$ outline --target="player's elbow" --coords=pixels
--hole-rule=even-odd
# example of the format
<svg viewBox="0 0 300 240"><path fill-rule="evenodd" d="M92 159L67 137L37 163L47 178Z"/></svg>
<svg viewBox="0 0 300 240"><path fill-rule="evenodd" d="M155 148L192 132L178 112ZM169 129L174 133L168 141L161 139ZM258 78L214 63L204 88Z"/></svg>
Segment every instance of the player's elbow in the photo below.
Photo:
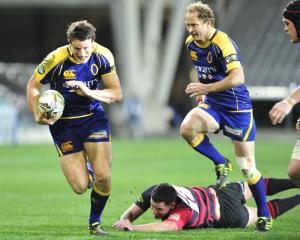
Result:
<svg viewBox="0 0 300 240"><path fill-rule="evenodd" d="M236 87L237 86L241 85L245 83L245 79L244 72L242 68L237 68L239 69L235 69L231 71L230 70L229 78L231 82L232 86Z"/></svg>
<svg viewBox="0 0 300 240"><path fill-rule="evenodd" d="M118 102L122 101L123 97L123 93L121 89L118 89L115 93L115 95L114 102Z"/></svg>

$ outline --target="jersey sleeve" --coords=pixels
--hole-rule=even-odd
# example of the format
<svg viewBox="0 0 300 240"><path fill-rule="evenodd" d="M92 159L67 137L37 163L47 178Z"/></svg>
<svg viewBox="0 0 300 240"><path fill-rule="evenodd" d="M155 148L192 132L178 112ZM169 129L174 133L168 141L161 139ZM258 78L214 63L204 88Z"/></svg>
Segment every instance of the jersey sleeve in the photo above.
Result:
<svg viewBox="0 0 300 240"><path fill-rule="evenodd" d="M152 186L147 189L142 193L141 194L139 197L139 199L134 203L138 206L145 211L149 208L150 208L150 206L151 194L153 190L156 186L157 185L154 185Z"/></svg>
<svg viewBox="0 0 300 240"><path fill-rule="evenodd" d="M220 49L222 54L223 62L223 64L227 72L233 69L242 67L240 60L239 51L235 43L230 39L226 33L222 32L219 31L214 38L213 41Z"/></svg>
<svg viewBox="0 0 300 240"><path fill-rule="evenodd" d="M100 75L102 76L116 71L115 63L113 55L110 50L104 47L99 44L95 43L95 45L94 52L98 55L98 59L100 63Z"/></svg>
<svg viewBox="0 0 300 240"><path fill-rule="evenodd" d="M164 221L171 221L176 223L178 229L183 229L185 225L186 226L190 219L191 218L192 210L188 208L175 208L170 214L168 218Z"/></svg>
<svg viewBox="0 0 300 240"><path fill-rule="evenodd" d="M68 57L68 53L67 46L65 46L60 48L59 48L48 54L44 59L38 66L34 71L34 74L37 80L43 84L49 83L51 79L50 80L50 76L49 76L52 70L61 62Z"/></svg>

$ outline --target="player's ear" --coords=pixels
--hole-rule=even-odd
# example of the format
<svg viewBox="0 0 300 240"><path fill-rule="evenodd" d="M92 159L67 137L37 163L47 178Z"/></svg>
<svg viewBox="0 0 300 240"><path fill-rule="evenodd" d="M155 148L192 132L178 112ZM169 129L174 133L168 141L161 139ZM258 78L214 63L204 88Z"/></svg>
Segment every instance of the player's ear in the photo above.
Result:
<svg viewBox="0 0 300 240"><path fill-rule="evenodd" d="M170 209L174 209L176 205L176 203L175 202L171 202L170 205Z"/></svg>

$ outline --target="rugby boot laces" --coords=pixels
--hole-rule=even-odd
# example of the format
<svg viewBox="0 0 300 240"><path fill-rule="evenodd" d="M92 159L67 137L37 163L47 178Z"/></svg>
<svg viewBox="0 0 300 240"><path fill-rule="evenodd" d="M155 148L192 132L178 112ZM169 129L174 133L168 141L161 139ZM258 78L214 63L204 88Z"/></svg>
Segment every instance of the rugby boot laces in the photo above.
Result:
<svg viewBox="0 0 300 240"><path fill-rule="evenodd" d="M268 217L258 217L258 219L256 223L256 230L264 232L269 231L271 229L273 221L272 217L266 218Z"/></svg>
<svg viewBox="0 0 300 240"><path fill-rule="evenodd" d="M89 231L91 235L95 235L97 236L102 235L106 235L109 233L104 230L99 222L96 222L89 225Z"/></svg>
<svg viewBox="0 0 300 240"><path fill-rule="evenodd" d="M231 161L227 159L224 159L227 161L223 164L216 165L215 169L217 177L216 186L219 188L225 187L228 182L228 176L229 172L233 170L233 167Z"/></svg>

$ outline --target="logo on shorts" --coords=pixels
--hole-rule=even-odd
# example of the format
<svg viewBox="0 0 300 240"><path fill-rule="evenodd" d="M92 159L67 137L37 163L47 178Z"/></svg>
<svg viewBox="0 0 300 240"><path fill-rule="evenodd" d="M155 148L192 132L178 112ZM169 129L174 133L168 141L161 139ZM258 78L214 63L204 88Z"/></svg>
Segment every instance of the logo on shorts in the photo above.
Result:
<svg viewBox="0 0 300 240"><path fill-rule="evenodd" d="M68 141L61 144L61 151L63 152L67 152L75 149L74 148L72 141Z"/></svg>
<svg viewBox="0 0 300 240"><path fill-rule="evenodd" d="M108 138L108 134L106 130L100 130L102 131L97 131L93 133L88 137L90 138L99 139Z"/></svg>
<svg viewBox="0 0 300 240"><path fill-rule="evenodd" d="M238 136L242 136L243 134L243 133L242 129L234 129L230 127L225 125L224 128L225 131L231 134Z"/></svg>
<svg viewBox="0 0 300 240"><path fill-rule="evenodd" d="M209 109L210 107L208 104L202 103L198 105L200 107L204 109Z"/></svg>

